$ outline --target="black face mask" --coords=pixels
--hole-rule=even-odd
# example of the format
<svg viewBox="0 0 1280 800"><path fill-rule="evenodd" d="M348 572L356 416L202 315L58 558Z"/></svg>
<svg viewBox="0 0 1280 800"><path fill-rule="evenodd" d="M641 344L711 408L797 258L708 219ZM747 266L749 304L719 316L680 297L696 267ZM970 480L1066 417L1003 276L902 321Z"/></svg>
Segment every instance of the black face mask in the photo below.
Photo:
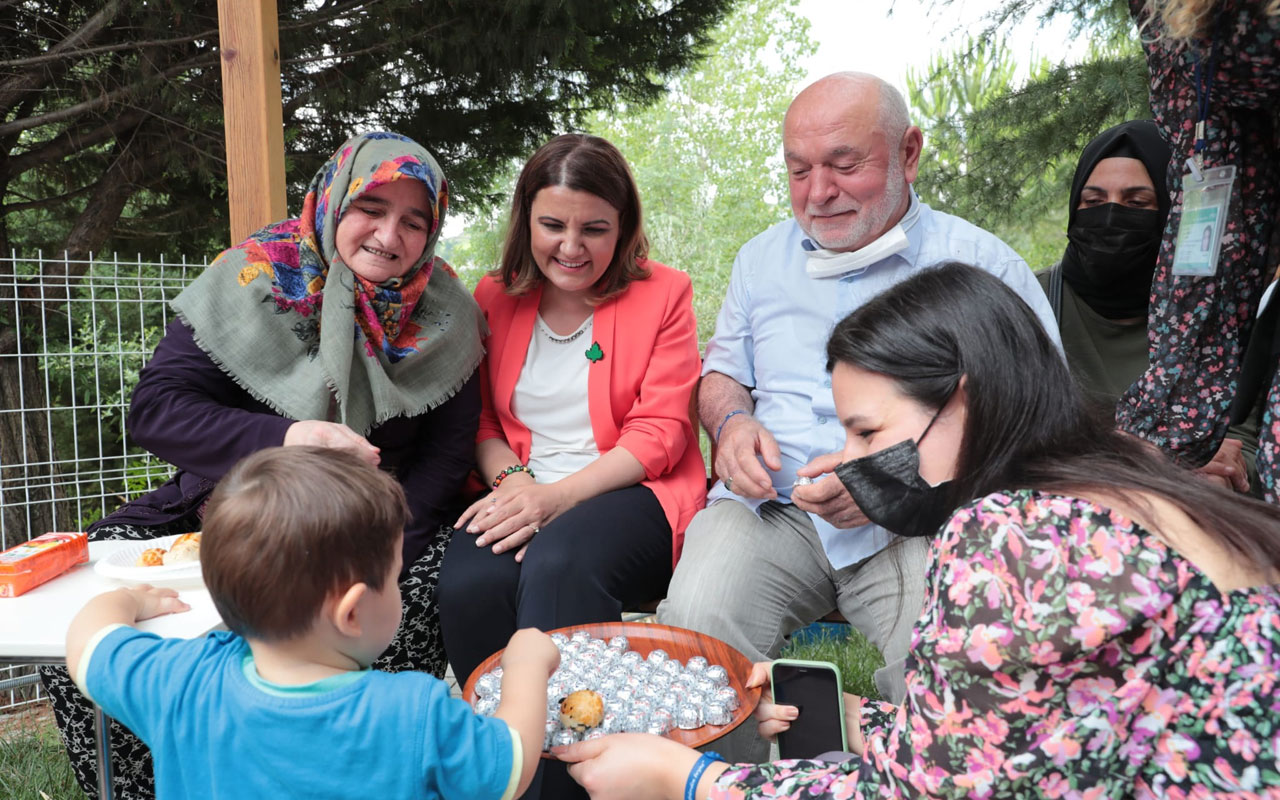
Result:
<svg viewBox="0 0 1280 800"><path fill-rule="evenodd" d="M1163 233L1160 211L1130 208L1112 202L1098 206L1076 210L1073 223L1068 230L1069 243L1062 259L1063 277L1079 297L1097 313L1112 320L1146 316L1153 275Z"/></svg>
<svg viewBox="0 0 1280 800"><path fill-rule="evenodd" d="M933 536L956 510L950 498L950 480L933 487L919 473L920 458L917 444L926 436L940 413L940 408L918 440L907 439L883 450L844 463L835 468L835 473L859 507L870 521L899 536Z"/></svg>

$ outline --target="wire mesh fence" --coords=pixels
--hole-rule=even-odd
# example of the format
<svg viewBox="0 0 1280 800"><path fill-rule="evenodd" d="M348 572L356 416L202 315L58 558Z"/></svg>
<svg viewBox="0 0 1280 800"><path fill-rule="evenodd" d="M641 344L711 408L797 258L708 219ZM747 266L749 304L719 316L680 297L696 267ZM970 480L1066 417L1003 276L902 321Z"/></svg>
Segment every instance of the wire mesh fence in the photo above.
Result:
<svg viewBox="0 0 1280 800"><path fill-rule="evenodd" d="M82 260L12 254L0 258L0 549L6 549L48 531L79 530L165 479L173 469L129 442L124 422L132 387L173 314L168 304L208 263L122 260L117 256L97 256ZM31 667L0 664L0 713L38 699L38 686L31 686Z"/></svg>
<svg viewBox="0 0 1280 800"><path fill-rule="evenodd" d="M24 258L15 254L0 258L0 378L5 384L5 403L0 412L0 536L0 545L6 548L49 530L79 530L124 500L147 489L170 472L170 467L130 444L123 423L132 386L171 317L168 303L206 264L124 261L116 257L73 261L44 257Z"/></svg>

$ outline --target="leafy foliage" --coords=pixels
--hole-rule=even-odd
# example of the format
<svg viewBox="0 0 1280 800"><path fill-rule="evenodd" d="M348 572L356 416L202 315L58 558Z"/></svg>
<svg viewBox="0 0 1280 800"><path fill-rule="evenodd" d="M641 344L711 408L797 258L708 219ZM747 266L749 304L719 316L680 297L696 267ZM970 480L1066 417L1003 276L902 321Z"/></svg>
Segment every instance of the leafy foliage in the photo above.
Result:
<svg viewBox="0 0 1280 800"><path fill-rule="evenodd" d="M928 203L995 232L1021 253L1035 269L1050 265L1059 258L1063 247L1070 180L1080 151L1098 132L1125 120L1150 117L1146 71L1133 28L1121 3L1083 1L1070 5L1055 0L1041 4L1041 20L1063 13L1073 13L1078 27L1100 29L1087 57L1081 63L1054 65L1043 59L1028 66L1026 80L1017 80L1018 68L1002 39L978 38L950 54L937 56L926 71L907 74L909 98L915 120L924 130L926 144L916 188ZM991 13L1001 25L1030 13L1033 5L1008 3Z"/></svg>
<svg viewBox="0 0 1280 800"><path fill-rule="evenodd" d="M526 0L278 0L288 180L296 203L312 173L342 140L358 129L396 129L425 143L445 166L460 205L484 203L486 175L557 129L578 124L586 113L622 102L641 106L661 96L663 77L696 61L707 43L707 29L721 20L732 0L568 0L552 4ZM127 247L147 254L208 251L225 244L225 162L217 4L204 0L135 3L118 0L13 0L0 4L0 250L12 247L66 249L78 256L103 247Z"/></svg>
<svg viewBox="0 0 1280 800"><path fill-rule="evenodd" d="M599 111L584 118L585 130L613 141L630 163L640 190L652 258L688 272L692 276L700 339L705 342L711 334L736 252L746 241L790 213L781 155L781 122L797 82L804 76L798 62L815 48L808 38L808 23L794 11L792 0L751 0L743 3L712 35L711 57L670 80L666 97L646 109L628 103L611 112ZM451 251L473 279L499 259L506 213L497 211L475 218ZM509 198L520 163L515 163L494 185L495 191Z"/></svg>

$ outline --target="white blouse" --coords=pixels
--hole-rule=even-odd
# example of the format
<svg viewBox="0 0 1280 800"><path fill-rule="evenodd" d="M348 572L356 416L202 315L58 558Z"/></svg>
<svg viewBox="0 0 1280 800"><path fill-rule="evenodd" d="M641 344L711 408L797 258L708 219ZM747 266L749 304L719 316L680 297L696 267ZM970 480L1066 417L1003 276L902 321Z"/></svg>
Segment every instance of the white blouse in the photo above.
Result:
<svg viewBox="0 0 1280 800"><path fill-rule="evenodd" d="M512 399L512 413L531 431L531 450L528 464L535 474L538 483L554 482L580 470L599 457L599 452L591 425L588 404L588 371L590 363L584 352L591 347L592 317L588 317L576 331L568 336L559 336L549 329L539 313Z"/></svg>

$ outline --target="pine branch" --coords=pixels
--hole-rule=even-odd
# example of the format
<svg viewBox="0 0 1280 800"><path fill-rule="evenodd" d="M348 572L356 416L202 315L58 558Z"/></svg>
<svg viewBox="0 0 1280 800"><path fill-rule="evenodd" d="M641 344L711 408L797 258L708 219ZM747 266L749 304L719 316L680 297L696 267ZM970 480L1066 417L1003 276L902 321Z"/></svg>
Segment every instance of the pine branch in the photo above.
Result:
<svg viewBox="0 0 1280 800"><path fill-rule="evenodd" d="M61 69L55 70L30 69L24 73L19 73L0 84L0 109L7 108L27 93L40 90L70 66L65 64ZM78 29L50 48L49 53L62 53L73 50L85 43L93 40L108 26L120 10L122 0L108 0L105 6L90 18Z"/></svg>
<svg viewBox="0 0 1280 800"><path fill-rule="evenodd" d="M0 137L41 126L60 122L77 117L82 114L102 110L116 101L136 95L153 84L161 83L197 67L210 66L218 63L217 53L199 57L183 62L160 73L153 77L127 85L88 101L34 117L19 119L0 125Z"/></svg>

